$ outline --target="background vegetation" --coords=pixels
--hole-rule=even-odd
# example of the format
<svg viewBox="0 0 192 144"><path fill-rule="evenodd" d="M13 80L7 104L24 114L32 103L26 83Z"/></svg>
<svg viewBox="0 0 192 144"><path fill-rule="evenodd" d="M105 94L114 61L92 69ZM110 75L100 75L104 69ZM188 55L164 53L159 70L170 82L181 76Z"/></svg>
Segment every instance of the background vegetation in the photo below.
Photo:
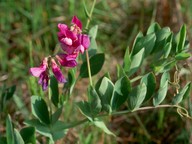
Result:
<svg viewBox="0 0 192 144"><path fill-rule="evenodd" d="M54 52L58 48L57 31L57 23L65 23L69 24L73 15L77 15L82 21L85 26L86 18L84 12L82 0L40 0L1 0L0 5L0 94L5 87L10 87L16 85L16 90L12 99L1 105L0 114L0 135L5 134L5 118L7 113L10 114L15 125L19 129L24 126L23 121L29 117L30 106L29 101L31 95L44 95L41 89L38 85L36 79L31 77L28 71L31 66L38 65L43 57ZM131 45L137 33L141 31L145 33L146 29L152 22L156 21L162 26L169 26L175 32L179 31L180 26L185 22L187 26L187 30L188 40L192 43L191 39L192 35L192 0L112 0L98 0L93 14L93 18L91 22L91 26L98 25L99 27L97 40L98 44L98 49L106 54L106 61L104 69L109 71L115 78L116 69L116 65L122 62L123 55L127 45ZM117 131L117 138L107 135L95 128L91 128L85 125L69 131L66 137L57 143L78 143L82 144L99 143L179 143L188 143L192 142L192 128L191 121L182 118L177 114L175 110L169 109L162 109L160 110L146 111L118 117L112 117L108 125L112 131ZM84 98L86 90L87 80L85 79L75 87L75 91L71 99L71 103L65 106L63 118L69 121L81 117L80 113L73 114L75 107L72 102ZM190 59L187 63L182 63L183 71L182 82L192 81L191 71L192 67ZM84 1L90 9L91 1ZM39 140L42 144L44 139L39 136ZM184 105L191 101L191 97Z"/></svg>

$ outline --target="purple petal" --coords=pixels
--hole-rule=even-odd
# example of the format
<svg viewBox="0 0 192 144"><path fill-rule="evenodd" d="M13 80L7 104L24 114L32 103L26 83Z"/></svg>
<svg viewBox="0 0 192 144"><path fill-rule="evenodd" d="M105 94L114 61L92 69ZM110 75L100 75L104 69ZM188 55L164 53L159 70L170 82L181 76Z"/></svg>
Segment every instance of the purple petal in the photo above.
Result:
<svg viewBox="0 0 192 144"><path fill-rule="evenodd" d="M32 75L36 77L39 77L41 74L42 73L46 70L46 67L45 66L41 66L39 67L34 67L29 69L31 70L29 70Z"/></svg>
<svg viewBox="0 0 192 144"><path fill-rule="evenodd" d="M81 29L82 29L82 24L80 20L75 16L73 16L72 23L76 25Z"/></svg>
<svg viewBox="0 0 192 144"><path fill-rule="evenodd" d="M79 54L76 53L72 54L66 55L66 59L67 61L76 60L76 59L78 55Z"/></svg>
<svg viewBox="0 0 192 144"><path fill-rule="evenodd" d="M77 34L76 34L69 30L66 30L65 32L65 36L73 40L73 41L77 39Z"/></svg>
<svg viewBox="0 0 192 144"><path fill-rule="evenodd" d="M68 26L64 24L59 23L58 26L59 30L62 32L63 32L68 29Z"/></svg>
<svg viewBox="0 0 192 144"><path fill-rule="evenodd" d="M79 52L84 53L85 49L85 47L83 45L79 45L76 50L77 51L81 51Z"/></svg>
<svg viewBox="0 0 192 144"><path fill-rule="evenodd" d="M47 73L45 72L44 72L40 75L38 83L42 85L42 88L44 92L48 87L48 84L49 78Z"/></svg>
<svg viewBox="0 0 192 144"><path fill-rule="evenodd" d="M41 72L42 74L45 70L46 72L47 64L48 59L46 58L44 58L41 65L38 67L29 68L31 69L29 70L32 75L36 77L39 77L41 74Z"/></svg>
<svg viewBox="0 0 192 144"><path fill-rule="evenodd" d="M79 34L78 36L78 40L79 44L83 46L85 51L87 48L88 50L88 48L90 45L90 39L88 35L83 34ZM82 48L81 47L81 49L82 49Z"/></svg>
<svg viewBox="0 0 192 144"><path fill-rule="evenodd" d="M64 37L66 38L62 38L61 41L62 42L69 46L73 45L72 44L72 40L70 38Z"/></svg>
<svg viewBox="0 0 192 144"><path fill-rule="evenodd" d="M75 67L77 65L76 58L76 54L72 55L62 54L57 55L56 57L61 65L63 66L70 67Z"/></svg>
<svg viewBox="0 0 192 144"><path fill-rule="evenodd" d="M61 47L65 53L70 54L74 53L74 47L73 46L69 46L65 44L61 43Z"/></svg>
<svg viewBox="0 0 192 144"><path fill-rule="evenodd" d="M63 75L60 68L58 66L54 60L52 60L52 70L57 80L61 83L65 83L66 81L66 80Z"/></svg>

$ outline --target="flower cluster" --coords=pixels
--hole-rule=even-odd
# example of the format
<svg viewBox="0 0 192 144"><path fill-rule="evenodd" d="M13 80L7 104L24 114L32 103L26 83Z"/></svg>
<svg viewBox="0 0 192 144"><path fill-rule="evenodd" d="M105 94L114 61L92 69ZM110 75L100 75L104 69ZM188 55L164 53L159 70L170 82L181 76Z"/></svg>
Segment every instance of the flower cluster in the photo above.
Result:
<svg viewBox="0 0 192 144"><path fill-rule="evenodd" d="M45 57L39 67L36 67L30 68L30 73L34 76L39 78L38 84L42 85L42 90L46 90L48 86L49 76L49 69L51 68L54 75L58 82L63 83L67 82L64 76L61 71L60 66L69 67L75 67L77 64L76 59L79 53L84 53L85 50L87 50L90 44L90 40L88 35L84 34L82 34L82 24L80 20L75 16L74 16L72 20L72 26L70 27L64 24L58 24L58 28L59 30L58 35L58 39L61 45L62 51L63 49L62 53L60 53L54 56Z"/></svg>

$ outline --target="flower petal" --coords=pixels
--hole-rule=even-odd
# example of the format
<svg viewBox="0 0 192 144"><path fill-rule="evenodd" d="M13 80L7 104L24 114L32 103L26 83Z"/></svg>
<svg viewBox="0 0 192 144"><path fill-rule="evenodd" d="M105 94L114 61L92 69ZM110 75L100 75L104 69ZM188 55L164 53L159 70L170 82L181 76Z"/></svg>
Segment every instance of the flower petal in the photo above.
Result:
<svg viewBox="0 0 192 144"><path fill-rule="evenodd" d="M61 41L62 42L69 46L73 45L72 44L72 40L70 38L64 37L66 38L62 38Z"/></svg>
<svg viewBox="0 0 192 144"><path fill-rule="evenodd" d="M56 57L59 62L62 66L71 67L75 67L77 64L76 59L77 55L76 54L72 55L63 54L59 54L57 55L56 56Z"/></svg>
<svg viewBox="0 0 192 144"><path fill-rule="evenodd" d="M85 47L83 45L79 45L76 50L77 51L81 51L79 52L84 53L85 49Z"/></svg>
<svg viewBox="0 0 192 144"><path fill-rule="evenodd" d="M46 70L46 67L42 66L38 67L29 68L31 69L29 70L32 75L36 77L39 77L41 74L42 73Z"/></svg>
<svg viewBox="0 0 192 144"><path fill-rule="evenodd" d="M46 58L44 58L41 65L38 67L29 68L31 69L29 70L32 75L36 77L39 77L41 74L42 73L45 71L46 71L48 59Z"/></svg>
<svg viewBox="0 0 192 144"><path fill-rule="evenodd" d="M66 80L63 75L60 68L58 66L55 61L55 60L52 59L51 61L52 63L52 70L57 80L61 83L65 83L66 81Z"/></svg>
<svg viewBox="0 0 192 144"><path fill-rule="evenodd" d="M58 26L59 30L62 32L63 32L68 29L68 26L64 24L59 23Z"/></svg>
<svg viewBox="0 0 192 144"><path fill-rule="evenodd" d="M75 16L73 16L72 23L76 25L82 30L82 24L80 20Z"/></svg>
<svg viewBox="0 0 192 144"><path fill-rule="evenodd" d="M48 84L49 78L47 73L45 72L44 72L40 75L38 83L42 85L42 88L44 92L48 87Z"/></svg>

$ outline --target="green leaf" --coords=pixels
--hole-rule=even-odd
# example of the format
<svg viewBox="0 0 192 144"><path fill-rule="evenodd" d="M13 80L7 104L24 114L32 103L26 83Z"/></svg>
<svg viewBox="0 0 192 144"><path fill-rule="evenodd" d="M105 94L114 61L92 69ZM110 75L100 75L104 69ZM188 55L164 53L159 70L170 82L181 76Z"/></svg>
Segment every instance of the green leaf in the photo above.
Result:
<svg viewBox="0 0 192 144"><path fill-rule="evenodd" d="M168 79L169 80L170 80L170 76L169 72L164 72L161 77L160 83L160 87L163 87Z"/></svg>
<svg viewBox="0 0 192 144"><path fill-rule="evenodd" d="M101 54L97 54L91 57L90 60L90 64L91 74L92 76L98 73L101 69L104 63L105 58L103 53L99 53ZM83 63L81 66L80 71L80 75L79 75L81 78L85 78L89 77L88 73L87 62L88 61L84 62Z"/></svg>
<svg viewBox="0 0 192 144"><path fill-rule="evenodd" d="M96 39L98 29L98 25L96 25L92 27L89 31L89 36L94 39Z"/></svg>
<svg viewBox="0 0 192 144"><path fill-rule="evenodd" d="M95 85L95 89L98 93L99 88L104 77L108 77L106 78L111 79L110 76L109 72L105 73L102 77L101 76Z"/></svg>
<svg viewBox="0 0 192 144"><path fill-rule="evenodd" d="M63 107L62 106L59 108L52 114L51 119L51 123L53 124L57 121L58 121L59 118L62 112Z"/></svg>
<svg viewBox="0 0 192 144"><path fill-rule="evenodd" d="M126 73L121 65L117 64L117 78L120 78L126 75Z"/></svg>
<svg viewBox="0 0 192 144"><path fill-rule="evenodd" d="M141 78L141 83L144 83L146 85L147 89L147 91L144 101L148 101L153 95L155 91L156 85L156 81L155 77L153 73L149 73L145 75L144 75L142 79Z"/></svg>
<svg viewBox="0 0 192 144"><path fill-rule="evenodd" d="M157 42L162 42L162 41L170 36L171 32L169 27L165 27L161 29L156 32L156 34L157 40L156 38Z"/></svg>
<svg viewBox="0 0 192 144"><path fill-rule="evenodd" d="M68 128L67 129L68 125L69 124L64 124L63 122L59 121L58 121L52 125L50 126L52 127L45 125L38 120L36 119L31 120L25 121L26 124L32 126L34 126L36 128L37 132L38 132L43 135L50 138L51 141L55 141L63 137L65 136L63 135L66 135Z"/></svg>
<svg viewBox="0 0 192 144"><path fill-rule="evenodd" d="M172 45L169 41L165 46L164 49L164 57L165 59L168 58L169 55L171 51Z"/></svg>
<svg viewBox="0 0 192 144"><path fill-rule="evenodd" d="M190 53L180 52L182 53L177 54L175 57L176 60L184 60L190 57L191 56Z"/></svg>
<svg viewBox="0 0 192 144"><path fill-rule="evenodd" d="M15 140L14 144L25 144L19 132L15 129L14 130L14 134Z"/></svg>
<svg viewBox="0 0 192 144"><path fill-rule="evenodd" d="M128 105L129 109L133 111L134 110L140 107L140 106L144 100L147 92L147 88L145 84L146 83L141 83L141 84L137 86L134 88L133 89L128 96Z"/></svg>
<svg viewBox="0 0 192 144"><path fill-rule="evenodd" d="M123 66L124 71L127 72L128 72L130 68L131 62L129 51L129 47L127 47L124 57Z"/></svg>
<svg viewBox="0 0 192 144"><path fill-rule="evenodd" d="M31 126L35 127L36 131L43 135L47 137L52 137L50 131L50 127L42 123L37 119L31 119L33 120L29 120L25 121L25 124Z"/></svg>
<svg viewBox="0 0 192 144"><path fill-rule="evenodd" d="M100 112L102 107L100 98L99 97L95 89L91 86L88 88L88 94L90 105L92 115L95 116Z"/></svg>
<svg viewBox="0 0 192 144"><path fill-rule="evenodd" d="M53 103L56 107L58 107L59 99L59 92L57 79L52 75L50 78L50 82L51 94L51 99Z"/></svg>
<svg viewBox="0 0 192 144"><path fill-rule="evenodd" d="M163 28L159 30L155 33L156 35L156 40L153 52L159 51L163 50L162 49L165 45L167 40L170 36L172 33L170 30L170 28L166 27Z"/></svg>
<svg viewBox="0 0 192 144"><path fill-rule="evenodd" d="M36 144L35 129L36 128L29 126L31 127L26 127L21 129L20 133L24 141L24 142L28 144L28 143L32 144Z"/></svg>
<svg viewBox="0 0 192 144"><path fill-rule="evenodd" d="M111 99L113 94L114 86L110 79L109 79L106 77L104 77L101 82L100 86L98 90L96 88L98 95L99 93L100 100L101 98L102 110L103 110L107 112L111 112L111 108L110 103L111 105Z"/></svg>
<svg viewBox="0 0 192 144"><path fill-rule="evenodd" d="M3 93L2 94L2 99L8 100L13 97L13 95L16 89L16 85L14 85L10 87L5 89Z"/></svg>
<svg viewBox="0 0 192 144"><path fill-rule="evenodd" d="M10 115L8 115L6 121L6 131L7 143L10 144L14 144L14 132L12 124Z"/></svg>
<svg viewBox="0 0 192 144"><path fill-rule="evenodd" d="M66 83L65 84L63 89L64 97L61 97L61 101L63 102L67 99L69 98L72 93L75 83L76 79L75 75L76 73L76 69L74 68L72 69L70 69L68 73L68 78Z"/></svg>
<svg viewBox="0 0 192 144"><path fill-rule="evenodd" d="M156 95L154 96L153 101L153 105L156 106L160 104L165 98L167 93L168 87L168 80L166 80L163 85L162 83Z"/></svg>
<svg viewBox="0 0 192 144"><path fill-rule="evenodd" d="M134 41L133 44L131 53L132 53L134 46L135 48L136 42L137 44L139 40L143 37L143 33L141 32L139 32L136 36Z"/></svg>
<svg viewBox="0 0 192 144"><path fill-rule="evenodd" d="M79 109L83 115L87 117L90 121L93 121L93 116L91 110L90 103L89 103L85 101L80 101L82 102L78 102L77 105L79 108Z"/></svg>
<svg viewBox="0 0 192 144"><path fill-rule="evenodd" d="M62 122L62 121L58 121L55 123L54 124L51 129L50 132L51 130L52 137L54 141L58 141L56 140L63 138L67 133L68 129L67 128L68 124Z"/></svg>
<svg viewBox="0 0 192 144"><path fill-rule="evenodd" d="M152 67L154 71L154 72L158 74L159 73L163 73L168 71L174 67L176 62L175 60L163 59L159 60L156 64L155 62Z"/></svg>
<svg viewBox="0 0 192 144"><path fill-rule="evenodd" d="M7 144L7 141L6 137L1 137L0 135L0 144Z"/></svg>
<svg viewBox="0 0 192 144"><path fill-rule="evenodd" d="M175 96L173 98L172 103L175 104L173 105L178 104L183 100L184 96L188 95L189 94L190 86L191 88L191 83L187 83L184 88L181 89L179 93Z"/></svg>
<svg viewBox="0 0 192 144"><path fill-rule="evenodd" d="M160 25L159 24L155 22L156 23L152 23L149 27L147 31L147 35L153 33L154 33L161 29Z"/></svg>
<svg viewBox="0 0 192 144"><path fill-rule="evenodd" d="M143 47L138 53L131 57L131 64L130 68L129 75L130 76L138 70L138 69L141 65L143 61L144 57L144 53L145 51Z"/></svg>
<svg viewBox="0 0 192 144"><path fill-rule="evenodd" d="M174 35L172 31L169 36L166 38L166 42L169 43L173 43L173 37Z"/></svg>
<svg viewBox="0 0 192 144"><path fill-rule="evenodd" d="M37 118L42 122L46 124L50 124L50 121L48 109L46 103L41 97L37 96L32 96L31 99L31 103L32 111L33 115Z"/></svg>
<svg viewBox="0 0 192 144"><path fill-rule="evenodd" d="M91 38L90 43L89 50L88 48L89 57L90 57L94 56L97 52L97 47L98 49L97 43L95 39ZM86 54L85 52L82 56L83 62L86 61Z"/></svg>
<svg viewBox="0 0 192 144"><path fill-rule="evenodd" d="M115 136L116 135L112 133L106 126L104 122L99 120L95 120L94 122L93 120L93 124L104 131L105 133L111 135Z"/></svg>
<svg viewBox="0 0 192 144"><path fill-rule="evenodd" d="M132 52L131 53L132 56L136 54L143 48L145 49L145 57L149 55L153 49L153 48L155 44L156 36L153 32L153 34L150 34L144 37L138 39L134 47L133 48Z"/></svg>
<svg viewBox="0 0 192 144"><path fill-rule="evenodd" d="M98 25L96 25L92 27L89 31L90 41L90 45L88 51L90 57L96 54L97 52L97 47L96 38L98 29ZM82 56L83 63L85 60L86 62L86 56L85 52Z"/></svg>
<svg viewBox="0 0 192 144"><path fill-rule="evenodd" d="M125 76L121 78L115 83L113 95L111 101L112 110L117 110L127 99L129 92L130 94L131 89L131 85L130 81L127 76Z"/></svg>
<svg viewBox="0 0 192 144"><path fill-rule="evenodd" d="M177 51L175 52L181 52L184 48L185 41L186 37L186 27L187 26L183 25L180 30L176 38L177 46Z"/></svg>

